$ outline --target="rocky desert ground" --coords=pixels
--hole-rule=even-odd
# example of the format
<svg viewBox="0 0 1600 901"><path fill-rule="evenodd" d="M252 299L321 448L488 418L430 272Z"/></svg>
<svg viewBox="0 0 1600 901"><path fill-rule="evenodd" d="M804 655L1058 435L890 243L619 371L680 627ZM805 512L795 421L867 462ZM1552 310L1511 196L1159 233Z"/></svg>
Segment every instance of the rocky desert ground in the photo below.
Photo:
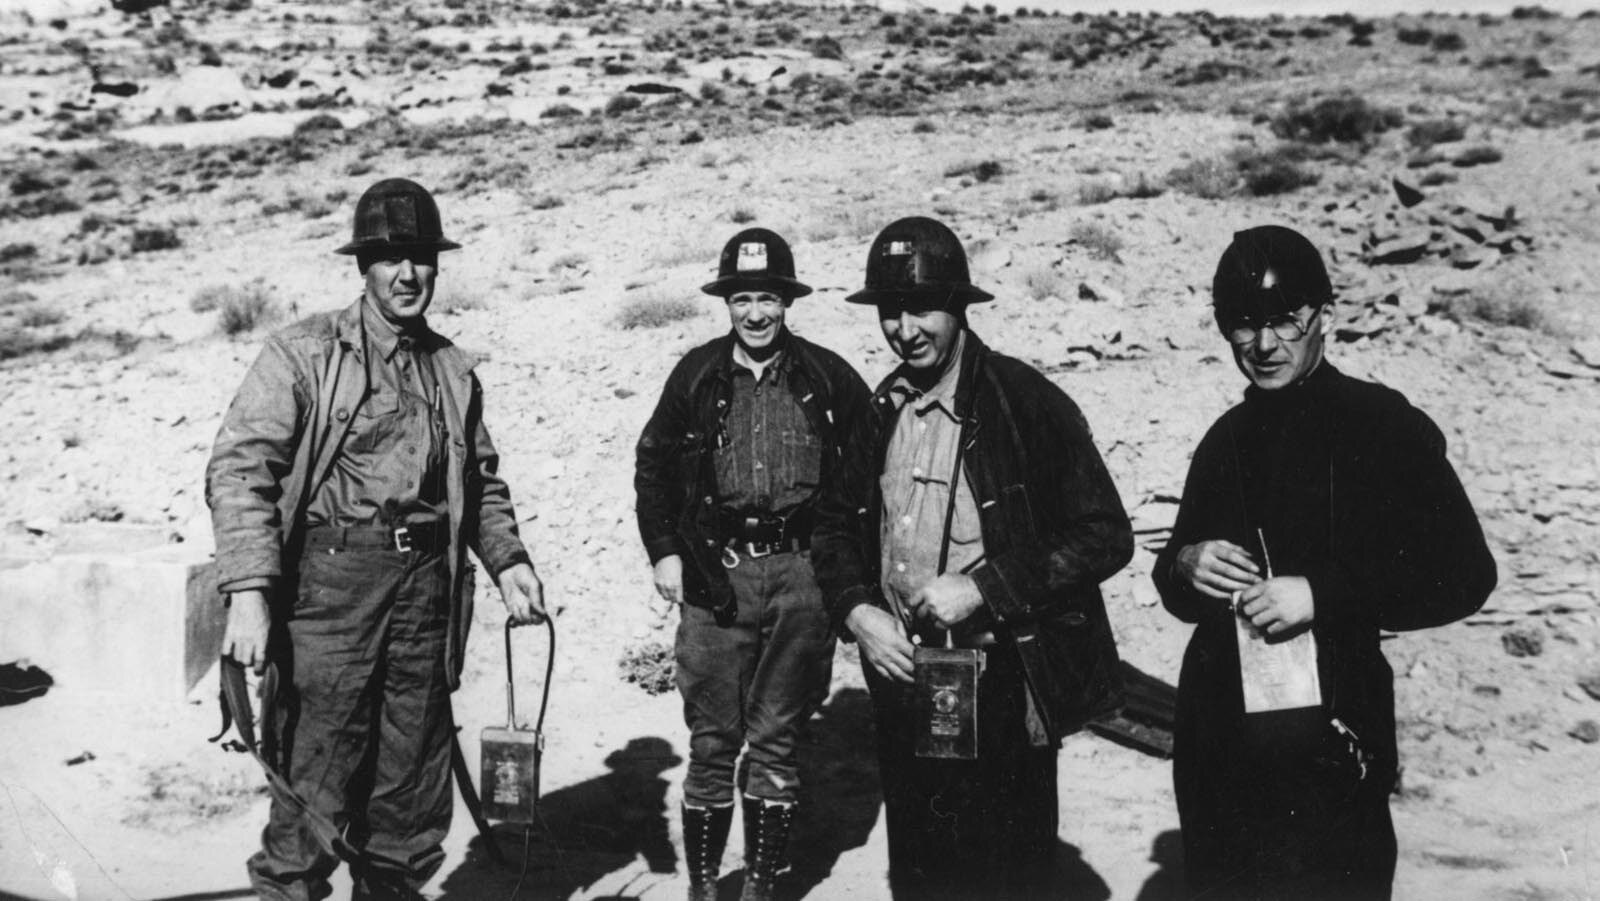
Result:
<svg viewBox="0 0 1600 901"><path fill-rule="evenodd" d="M677 898L683 891L676 812L686 741L675 694L659 690L673 619L656 605L632 518L632 446L668 370L681 352L727 328L719 303L698 293L724 240L746 223L772 227L793 241L801 277L820 289L793 307L792 327L846 355L872 383L893 366L870 312L847 305L873 233L902 214L937 215L968 243L975 280L1000 299L971 313L987 342L1046 371L1082 405L1139 531L1141 551L1106 590L1125 659L1171 683L1188 631L1163 613L1147 580L1196 440L1243 386L1209 320L1208 279L1232 230L1272 221L1300 227L1325 248L1339 289L1336 365L1403 390L1439 422L1500 563L1500 586L1480 615L1443 629L1392 636L1404 772L1396 793L1400 898L1562 901L1600 896L1600 606L1600 18L1519 6L1505 15L1281 16L1050 14L1024 9L667 4L236 0L62 0L0 6L0 522L8 558L46 558L76 523L142 524L203 548L210 538L200 478L221 413L265 333L297 315L348 304L359 289L342 244L356 196L376 178L401 174L433 187L461 252L445 256L433 326L481 355L490 424L551 603L560 610L544 779L547 829L535 833L523 898ZM205 682L187 704L76 692L69 683L0 714L0 898L248 898L242 863L266 814L261 780L248 757L205 742L217 722ZM1082 899L1164 899L1181 869L1167 762L1085 732L1065 743L1061 856ZM789 897L885 899L883 829L862 686L851 647L840 648L833 693L806 737L807 791ZM503 721L498 603L480 588L477 637L455 708L471 761L480 729ZM461 814L431 898L508 898L519 873L489 863ZM523 699L534 697L544 642L524 635ZM516 858L523 836L506 829L501 843Z"/></svg>

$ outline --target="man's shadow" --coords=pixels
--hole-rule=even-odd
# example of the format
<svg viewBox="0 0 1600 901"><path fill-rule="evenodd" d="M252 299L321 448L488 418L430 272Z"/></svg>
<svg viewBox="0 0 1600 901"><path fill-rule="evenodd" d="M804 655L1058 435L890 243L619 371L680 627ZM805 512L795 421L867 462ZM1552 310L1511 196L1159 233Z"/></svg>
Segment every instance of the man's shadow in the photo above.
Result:
<svg viewBox="0 0 1600 901"><path fill-rule="evenodd" d="M803 727L799 749L800 789L798 810L790 845L791 871L780 880L780 899L804 898L831 874L833 867L843 852L865 845L876 823L883 800L878 775L872 706L865 689L843 688ZM739 867L742 841L730 839L730 852L725 858L725 870Z"/></svg>
<svg viewBox="0 0 1600 901"><path fill-rule="evenodd" d="M1180 831L1169 830L1159 834L1153 841L1150 861L1159 865L1159 869L1150 875L1138 894L1136 901L1173 901L1185 897L1183 881L1183 850Z"/></svg>
<svg viewBox="0 0 1600 901"><path fill-rule="evenodd" d="M669 742L657 736L631 739L625 747L611 753L604 762L612 772L542 796L538 806L538 820L526 837L522 826L498 823L492 831L506 864L492 861L479 835L471 840L465 860L442 882L440 900L463 901L509 897L518 884L526 839L527 871L521 890L524 897L562 899L593 885L605 875L625 868L641 855L652 873L671 874L677 869L677 854L669 835L665 801L669 785L660 775L683 762Z"/></svg>

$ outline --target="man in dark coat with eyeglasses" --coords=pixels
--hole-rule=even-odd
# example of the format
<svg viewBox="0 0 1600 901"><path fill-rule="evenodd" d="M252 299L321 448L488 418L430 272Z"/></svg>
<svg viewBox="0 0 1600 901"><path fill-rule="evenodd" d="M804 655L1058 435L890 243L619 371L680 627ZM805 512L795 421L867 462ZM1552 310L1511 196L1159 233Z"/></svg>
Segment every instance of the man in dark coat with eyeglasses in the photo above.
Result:
<svg viewBox="0 0 1600 901"><path fill-rule="evenodd" d="M1391 389L1344 375L1323 357L1334 314L1332 287L1320 254L1303 235L1278 225L1239 231L1221 256L1213 282L1214 318L1248 384L1243 400L1214 423L1194 453L1171 540L1156 560L1153 579L1169 612L1196 626L1180 674L1174 769L1188 887L1195 898L1366 901L1389 898L1397 854L1388 801L1397 772L1392 672L1379 644L1380 632L1441 626L1478 611L1496 582L1496 570L1475 514L1445 453L1445 439L1432 420Z"/></svg>

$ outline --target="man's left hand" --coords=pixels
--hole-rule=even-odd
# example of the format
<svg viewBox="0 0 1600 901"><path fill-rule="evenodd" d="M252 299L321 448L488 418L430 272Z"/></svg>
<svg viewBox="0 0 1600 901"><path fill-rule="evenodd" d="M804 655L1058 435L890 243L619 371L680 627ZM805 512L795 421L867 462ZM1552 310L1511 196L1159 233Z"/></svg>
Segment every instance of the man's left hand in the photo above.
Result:
<svg viewBox="0 0 1600 901"><path fill-rule="evenodd" d="M542 583L529 563L519 563L501 572L497 580L501 596L513 625L519 626L544 622L547 615L543 595Z"/></svg>
<svg viewBox="0 0 1600 901"><path fill-rule="evenodd" d="M1308 580L1301 576L1281 576L1262 581L1240 592L1238 612L1254 626L1270 635L1277 635L1309 625L1313 620L1315 611L1312 590Z"/></svg>
<svg viewBox="0 0 1600 901"><path fill-rule="evenodd" d="M915 616L930 620L937 628L946 629L967 619L982 606L983 600L978 588L969 574L947 573L938 577L915 593L908 601L908 606Z"/></svg>

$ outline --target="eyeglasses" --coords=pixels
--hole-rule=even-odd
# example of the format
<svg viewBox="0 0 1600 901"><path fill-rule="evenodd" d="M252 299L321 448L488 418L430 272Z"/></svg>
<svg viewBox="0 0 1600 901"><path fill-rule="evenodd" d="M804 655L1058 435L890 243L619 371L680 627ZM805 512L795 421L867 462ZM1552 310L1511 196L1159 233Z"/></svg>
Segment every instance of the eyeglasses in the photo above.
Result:
<svg viewBox="0 0 1600 901"><path fill-rule="evenodd" d="M1269 330L1282 342L1296 341L1306 335L1322 308L1321 306L1315 308L1303 323L1291 313L1272 317L1259 324L1243 323L1229 328L1225 333L1227 339L1232 345L1247 346L1257 341L1263 329Z"/></svg>

